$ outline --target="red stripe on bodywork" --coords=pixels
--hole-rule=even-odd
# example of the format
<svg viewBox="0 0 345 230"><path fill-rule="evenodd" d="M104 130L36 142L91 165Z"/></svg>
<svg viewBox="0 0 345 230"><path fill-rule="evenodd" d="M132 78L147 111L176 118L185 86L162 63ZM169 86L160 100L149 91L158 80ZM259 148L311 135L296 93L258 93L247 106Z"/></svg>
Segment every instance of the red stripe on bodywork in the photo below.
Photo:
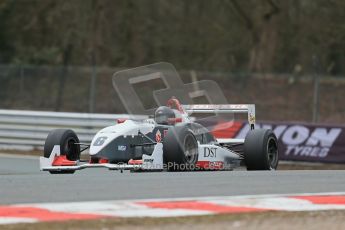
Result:
<svg viewBox="0 0 345 230"><path fill-rule="evenodd" d="M219 123L213 127L212 134L213 134L215 138L234 138L239 131L243 125L243 123L241 122L221 122Z"/></svg>
<svg viewBox="0 0 345 230"><path fill-rule="evenodd" d="M41 221L56 221L75 220L98 219L105 218L109 216L83 213L70 213L51 211L46 209L33 207L27 207L7 206L0 206L0 218L3 217L26 218L30 218L35 219Z"/></svg>
<svg viewBox="0 0 345 230"><path fill-rule="evenodd" d="M313 203L314 204L322 204L339 205L345 205L345 196L294 196L290 198L293 198L300 199L309 201Z"/></svg>
<svg viewBox="0 0 345 230"><path fill-rule="evenodd" d="M196 164L196 166L202 169L211 170L223 169L224 167L224 162L220 161L213 161L215 162L207 161L198 161Z"/></svg>
<svg viewBox="0 0 345 230"><path fill-rule="evenodd" d="M268 211L268 209L253 208L247 207L230 206L226 206L215 204L203 202L191 201L175 201L171 202L139 202L138 204L144 205L151 208L172 209L183 209L188 210L203 211L207 211L215 213L232 213L251 212Z"/></svg>
<svg viewBox="0 0 345 230"><path fill-rule="evenodd" d="M130 159L128 162L128 164L133 165L139 165L143 164L143 160L136 160Z"/></svg>

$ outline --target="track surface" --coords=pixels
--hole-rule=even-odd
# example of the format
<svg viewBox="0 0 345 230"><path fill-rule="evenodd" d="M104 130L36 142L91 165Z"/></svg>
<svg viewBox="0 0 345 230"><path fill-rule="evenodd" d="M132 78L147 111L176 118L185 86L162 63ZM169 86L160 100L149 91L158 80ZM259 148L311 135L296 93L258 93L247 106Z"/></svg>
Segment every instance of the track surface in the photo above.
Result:
<svg viewBox="0 0 345 230"><path fill-rule="evenodd" d="M170 173L166 172L136 173L109 171L105 169L92 169L79 171L72 175L51 175L46 172L39 172L38 157L30 157L20 158L1 155L0 160L0 204L51 202L130 199L165 198L212 196L247 195L264 194L306 193L321 192L345 192L345 171L336 170L328 171L324 170L320 171L312 170L297 171L253 172L241 171L209 172L186 172Z"/></svg>

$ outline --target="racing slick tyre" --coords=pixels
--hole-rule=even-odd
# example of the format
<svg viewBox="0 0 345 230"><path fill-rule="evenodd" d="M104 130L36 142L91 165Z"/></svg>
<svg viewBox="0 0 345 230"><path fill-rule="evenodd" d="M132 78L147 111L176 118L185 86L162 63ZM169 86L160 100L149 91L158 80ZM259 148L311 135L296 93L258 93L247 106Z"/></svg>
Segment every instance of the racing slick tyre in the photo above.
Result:
<svg viewBox="0 0 345 230"><path fill-rule="evenodd" d="M277 139L275 135L272 130L264 129L256 129L254 130L250 130L246 136L244 144L244 160L247 170L275 170L278 165L278 148Z"/></svg>
<svg viewBox="0 0 345 230"><path fill-rule="evenodd" d="M80 159L80 146L75 143L79 143L79 140L77 136L74 131L70 130L60 129L55 129L57 130L52 130L48 135L45 142L44 149L44 157L49 158L52 151L55 145L59 145L60 147L60 154L62 155L66 155L67 160L75 161ZM75 172L75 170L67 170L63 171L50 171L51 174L71 174Z"/></svg>
<svg viewBox="0 0 345 230"><path fill-rule="evenodd" d="M196 168L196 164L198 160L198 143L192 131L188 127L184 126L175 126L170 128L164 138L163 147L163 157L167 167L167 171L191 171Z"/></svg>

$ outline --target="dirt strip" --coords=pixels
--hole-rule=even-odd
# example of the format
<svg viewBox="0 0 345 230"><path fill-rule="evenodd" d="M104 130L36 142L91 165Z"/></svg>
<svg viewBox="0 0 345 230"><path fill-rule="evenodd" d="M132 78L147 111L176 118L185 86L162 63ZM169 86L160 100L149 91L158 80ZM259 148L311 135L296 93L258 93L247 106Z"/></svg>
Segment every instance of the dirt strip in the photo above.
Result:
<svg viewBox="0 0 345 230"><path fill-rule="evenodd" d="M277 229L281 230L302 229L304 230L327 229L337 230L344 229L345 223L345 211L337 211L332 211L295 212L276 212L256 213L236 214L201 216L187 217L165 218L118 218L84 221L50 222L30 224L17 224L0 226L0 229L7 230L27 229L28 230L46 230L71 229L75 230L98 229L106 230L117 229L131 230L148 229L152 230L159 229L173 230L206 229L238 229L269 230Z"/></svg>

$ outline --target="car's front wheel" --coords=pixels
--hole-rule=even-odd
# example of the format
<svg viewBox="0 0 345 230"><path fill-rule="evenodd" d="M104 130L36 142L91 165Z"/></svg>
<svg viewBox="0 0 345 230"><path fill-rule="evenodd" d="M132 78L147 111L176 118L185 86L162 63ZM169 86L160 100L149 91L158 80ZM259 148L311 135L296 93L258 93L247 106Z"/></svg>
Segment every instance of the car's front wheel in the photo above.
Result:
<svg viewBox="0 0 345 230"><path fill-rule="evenodd" d="M66 155L66 158L71 161L75 161L80 159L80 146L76 143L79 143L79 140L77 136L74 131L70 130L62 129L55 129L57 130L52 130L48 135L45 142L44 149L44 157L49 158L52 151L55 145L59 145L60 147L60 155ZM62 171L50 171L51 174L70 174L75 172L75 170L66 170Z"/></svg>

